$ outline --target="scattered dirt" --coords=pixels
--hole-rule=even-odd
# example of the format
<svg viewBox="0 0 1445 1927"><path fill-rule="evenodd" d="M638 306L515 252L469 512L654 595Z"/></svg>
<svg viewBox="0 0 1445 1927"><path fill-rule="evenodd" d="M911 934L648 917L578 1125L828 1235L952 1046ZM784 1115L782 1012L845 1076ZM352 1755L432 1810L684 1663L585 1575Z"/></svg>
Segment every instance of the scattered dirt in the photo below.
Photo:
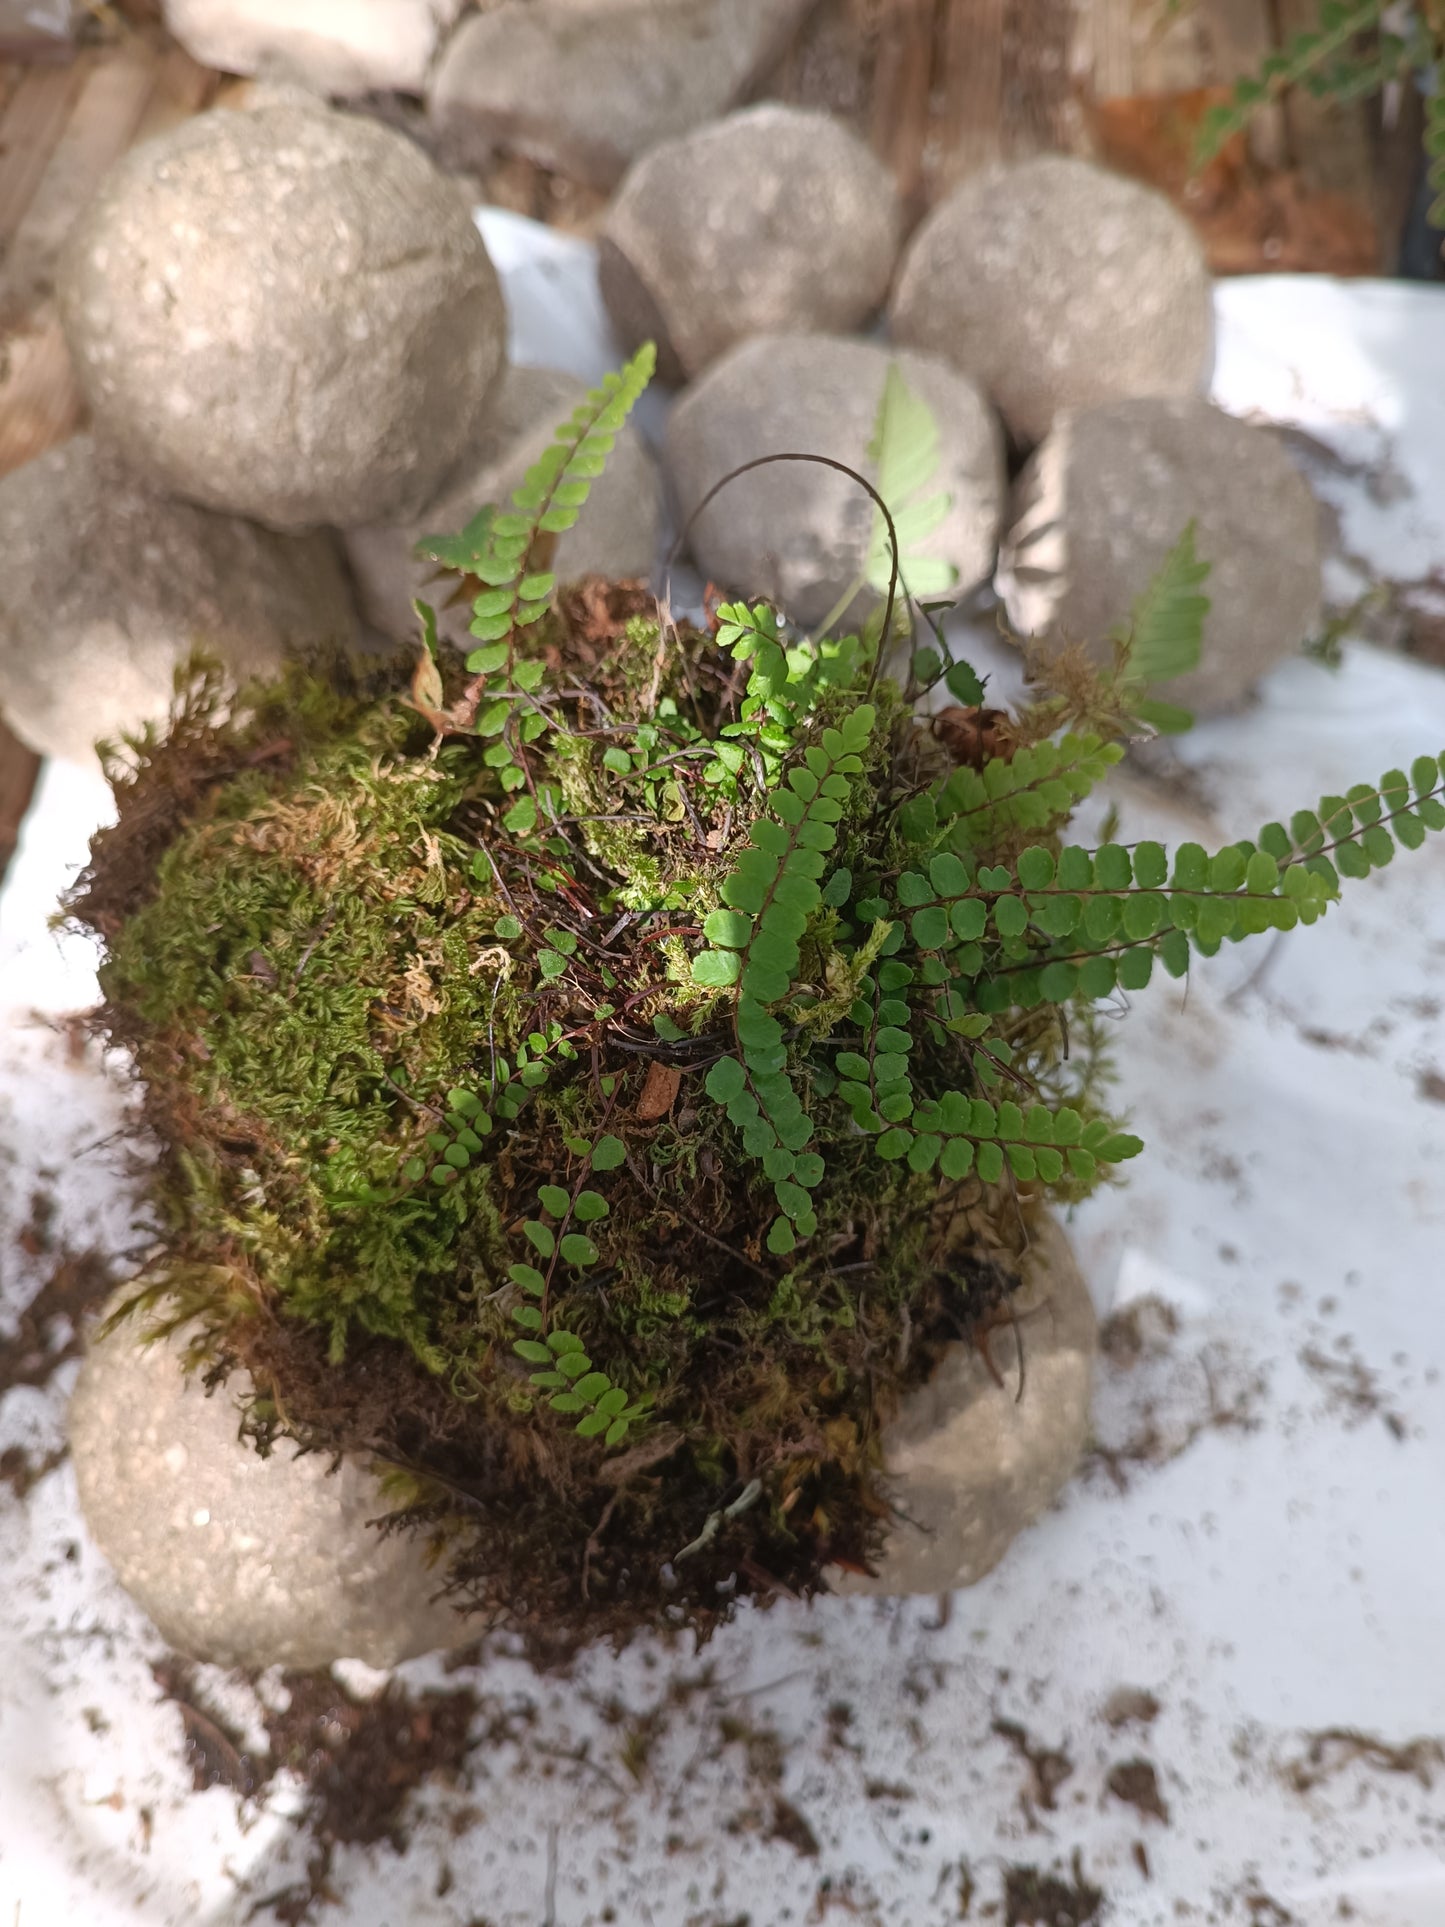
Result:
<svg viewBox="0 0 1445 1927"><path fill-rule="evenodd" d="M103 1299L113 1279L99 1253L87 1251L77 1254L57 1245L54 1234L55 1204L50 1193L38 1189L31 1198L29 1215L16 1240L24 1259L50 1261L49 1272L19 1316L15 1332L0 1338L0 1400L17 1387L47 1388L56 1371L80 1354L85 1314ZM0 1480L21 1500L65 1459L64 1446L33 1460L19 1445L0 1451Z"/></svg>
<svg viewBox="0 0 1445 1927"><path fill-rule="evenodd" d="M1325 1728L1305 1735L1306 1749L1303 1755L1282 1768L1285 1781L1296 1793L1307 1793L1355 1763L1383 1773L1410 1775L1427 1790L1433 1785L1433 1773L1445 1766L1445 1745L1438 1738L1418 1737L1396 1745L1354 1728Z"/></svg>
<svg viewBox="0 0 1445 1927"><path fill-rule="evenodd" d="M480 1704L471 1688L413 1693L393 1682L374 1700L358 1700L327 1674L292 1673L282 1676L288 1707L265 1714L268 1748L259 1758L246 1749L239 1735L206 1699L190 1663L174 1655L153 1668L157 1683L181 1714L187 1757L197 1792L221 1784L245 1800L259 1797L282 1768L298 1774L306 1794L300 1822L314 1844L306 1881L257 1899L252 1914L267 1910L286 1927L300 1927L330 1895L329 1876L336 1845L388 1843L398 1854L406 1849L405 1809L410 1795L431 1776L462 1777L468 1752L481 1739L471 1731Z"/></svg>
<svg viewBox="0 0 1445 1927"><path fill-rule="evenodd" d="M1257 1927L1293 1927L1297 1917L1268 1894L1257 1889L1250 1889L1241 1896L1244 1904L1248 1908L1250 1920Z"/></svg>
<svg viewBox="0 0 1445 1927"><path fill-rule="evenodd" d="M1403 1416L1390 1405L1381 1388L1377 1373L1366 1365L1348 1335L1342 1335L1335 1340L1333 1354L1313 1345L1307 1346L1299 1353L1301 1363L1324 1389L1329 1410L1341 1418L1350 1430L1374 1418L1378 1417L1394 1438L1403 1441L1408 1435L1408 1426Z"/></svg>
<svg viewBox="0 0 1445 1927"><path fill-rule="evenodd" d="M1121 1686L1113 1691L1102 1707L1102 1715L1107 1724L1115 1729L1132 1723L1151 1725L1161 1710L1161 1704L1154 1695L1143 1689Z"/></svg>
<svg viewBox="0 0 1445 1927"><path fill-rule="evenodd" d="M820 1850L819 1842L809 1822L793 1804L781 1795L774 1800L773 1821L768 1838L785 1842L805 1857L817 1857Z"/></svg>
<svg viewBox="0 0 1445 1927"><path fill-rule="evenodd" d="M38 1187L30 1197L29 1214L15 1239L24 1260L51 1262L50 1272L21 1313L14 1335L0 1338L0 1397L17 1386L45 1388L56 1370L80 1353L82 1316L103 1298L111 1279L99 1254L90 1249L76 1254L57 1241L55 1226L57 1207L53 1194Z"/></svg>
<svg viewBox="0 0 1445 1927"><path fill-rule="evenodd" d="M1154 1297L1145 1297L1110 1315L1100 1326L1099 1337L1100 1352L1117 1370L1129 1370L1147 1354L1164 1349L1177 1334L1179 1327L1178 1312L1165 1301Z"/></svg>
<svg viewBox="0 0 1445 1927"><path fill-rule="evenodd" d="M1106 1782L1107 1791L1117 1799L1135 1807L1141 1815L1169 1824L1169 1810L1160 1791L1155 1766L1144 1758L1137 1758L1114 1765L1110 1770Z"/></svg>
<svg viewBox="0 0 1445 1927"><path fill-rule="evenodd" d="M23 1502L36 1485L64 1462L68 1448L64 1446L51 1450L38 1459L31 1459L20 1446L10 1446L0 1452L0 1482L8 1486L17 1500Z"/></svg>
<svg viewBox="0 0 1445 1927"><path fill-rule="evenodd" d="M1257 1412L1268 1388L1264 1371L1252 1362L1247 1365L1222 1343L1207 1343L1190 1357L1175 1349L1181 1322L1175 1309L1158 1298L1146 1296L1106 1319L1100 1329L1100 1348L1105 1370L1099 1403L1100 1427L1084 1459L1084 1471L1103 1469L1120 1493L1129 1490L1131 1468L1164 1466L1179 1457L1209 1430L1255 1431L1261 1422Z"/></svg>
<svg viewBox="0 0 1445 1927"><path fill-rule="evenodd" d="M1102 1890L1087 1882L1082 1873L1080 1855L1075 1851L1068 1882L1057 1875L1018 1865L1005 1868L1004 1901L1006 1927L1087 1927L1101 1918L1105 1897Z"/></svg>
<svg viewBox="0 0 1445 1927"><path fill-rule="evenodd" d="M1445 1104L1445 1074L1430 1068L1420 1073L1417 1086L1419 1096L1428 1101Z"/></svg>
<svg viewBox="0 0 1445 1927"><path fill-rule="evenodd" d="M1011 1745L1030 1770L1032 1785L1020 1795L1020 1804L1032 1824L1034 1820L1034 1806L1049 1812L1056 1809L1055 1795L1058 1789L1074 1772L1074 1763L1064 1751L1037 1745L1022 1725L996 1717L992 1723L992 1731Z"/></svg>

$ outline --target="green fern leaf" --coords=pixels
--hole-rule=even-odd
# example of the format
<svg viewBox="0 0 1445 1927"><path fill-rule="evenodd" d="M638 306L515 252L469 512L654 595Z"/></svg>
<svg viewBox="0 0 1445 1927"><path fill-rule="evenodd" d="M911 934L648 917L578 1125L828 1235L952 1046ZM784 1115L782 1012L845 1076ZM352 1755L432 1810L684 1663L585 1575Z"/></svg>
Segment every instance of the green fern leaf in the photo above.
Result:
<svg viewBox="0 0 1445 1927"><path fill-rule="evenodd" d="M1211 563L1197 557L1194 544L1195 526L1191 520L1134 607L1127 622L1115 630L1110 638L1126 653L1120 681L1145 685L1171 680L1197 667L1202 646L1204 621L1211 604L1198 590L1210 572Z"/></svg>
<svg viewBox="0 0 1445 1927"><path fill-rule="evenodd" d="M896 363L889 363L868 454L876 465L876 486L893 516L899 547L899 573L907 593L916 596L940 594L954 587L958 572L945 560L922 552L922 546L944 522L952 506L952 495L931 489L940 464L940 435L931 410L907 385ZM886 594L892 571L892 554L886 521L876 508L865 570L868 583L879 595Z"/></svg>
<svg viewBox="0 0 1445 1927"><path fill-rule="evenodd" d="M472 632L485 644L505 643L511 652L516 631L536 621L546 611L555 584L551 573L528 566L534 549L542 536L563 532L574 525L594 478L601 473L617 435L650 380L657 360L654 345L646 342L620 371L610 373L568 420L513 494L514 512L491 513L480 552L468 558L467 570L489 586L475 599ZM489 649L468 656L468 668L477 674L496 666ZM456 542L463 547L482 521L479 515Z"/></svg>

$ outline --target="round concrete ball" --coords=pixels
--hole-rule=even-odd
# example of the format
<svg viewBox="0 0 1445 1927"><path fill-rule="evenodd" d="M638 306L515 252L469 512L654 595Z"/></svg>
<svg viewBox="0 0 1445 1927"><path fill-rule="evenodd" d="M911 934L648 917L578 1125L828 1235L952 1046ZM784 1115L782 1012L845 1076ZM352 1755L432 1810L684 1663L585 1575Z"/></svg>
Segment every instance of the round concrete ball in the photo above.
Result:
<svg viewBox="0 0 1445 1927"><path fill-rule="evenodd" d="M1237 420L1203 399L1143 399L1119 402L1065 416L1027 463L1016 484L1010 529L1001 548L997 585L1015 632L1055 644L1085 641L1106 661L1108 632L1124 622L1191 520L1197 554L1212 565L1201 591L1210 599L1199 666L1192 672L1157 687L1160 697L1206 715L1239 707L1268 668L1301 648L1320 622L1322 554L1318 503L1277 438L1268 430Z"/></svg>
<svg viewBox="0 0 1445 1927"><path fill-rule="evenodd" d="M283 528L352 524L413 513L437 492L473 436L504 353L506 320L499 282L461 195L411 142L374 122L337 113L293 90L277 90L248 112L211 111L132 151L113 171L70 238L58 286L65 332L94 422L152 482L196 502Z"/></svg>
<svg viewBox="0 0 1445 1927"><path fill-rule="evenodd" d="M1002 438L997 422L976 387L938 359L859 340L800 334L755 337L733 347L681 396L670 414L664 461L685 523L710 489L735 467L770 453L800 451L831 457L871 476L874 466L868 455L889 365L895 362L906 385L930 410L938 430L939 463L928 487L951 498L946 516L918 550L953 566L959 596L991 573L1006 491ZM699 516L688 537L693 558L708 578L734 593L770 596L795 622L822 622L861 577L876 512L866 492L846 475L814 464L791 462L754 471L733 481Z"/></svg>
<svg viewBox="0 0 1445 1927"><path fill-rule="evenodd" d="M301 1455L285 1440L264 1459L239 1435L240 1403L251 1391L250 1379L238 1371L211 1395L184 1368L185 1330L148 1343L145 1315L137 1312L92 1346L79 1377L70 1410L70 1441L80 1502L89 1530L121 1582L171 1645L192 1657L222 1666L319 1668L346 1657L384 1668L466 1638L466 1620L437 1598L438 1576L428 1568L424 1543L406 1532L384 1537L374 1523L389 1510L378 1480L367 1467L349 1459L334 1465L324 1453Z"/></svg>
<svg viewBox="0 0 1445 1927"><path fill-rule="evenodd" d="M1201 245L1185 219L1155 191L1078 159L1052 155L988 167L971 176L925 219L906 251L890 306L890 333L901 343L943 356L985 388L1021 447L1041 440L1060 411L1128 397L1189 395L1205 386L1214 348L1211 282Z"/></svg>
<svg viewBox="0 0 1445 1927"><path fill-rule="evenodd" d="M1075 1472L1088 1436L1097 1326L1092 1300L1063 1231L1045 1218L1023 1263L1021 1289L1008 1307L1018 1320L989 1335L987 1354L976 1341L948 1344L929 1381L908 1394L881 1434L885 1486L897 1511L875 1572L867 1576L834 1568L829 1575L832 1591L892 1596L941 1593L975 1584L995 1567L1015 1538L1049 1507Z"/></svg>
<svg viewBox="0 0 1445 1927"><path fill-rule="evenodd" d="M0 480L0 707L19 736L43 755L90 763L94 743L163 719L171 703L175 671L202 647L236 677L275 672L289 652L350 648L357 640L357 622L338 545L327 531L291 536L194 506L148 488L88 435L79 435Z"/></svg>
<svg viewBox="0 0 1445 1927"><path fill-rule="evenodd" d="M484 504L505 504L553 439L556 428L586 399L587 384L569 375L545 368L509 367L497 385L485 424L462 467L436 500L414 520L352 529L345 534L345 545L364 614L378 629L404 643L414 643L419 630L412 600L419 598L435 607L439 634L466 652L474 648L471 601L449 602L456 577L438 579L438 565L417 559L416 546L424 537L460 531ZM551 569L562 585L594 573L616 578L649 577L655 564L661 508L657 466L631 421L621 429L602 475L593 480L575 526L558 537Z"/></svg>
<svg viewBox="0 0 1445 1927"><path fill-rule="evenodd" d="M609 209L599 237L599 286L615 327L629 349L650 338L658 342L660 373L671 383L692 378L734 342L749 335L802 330L845 333L859 327L879 308L887 292L900 239L900 202L891 175L865 146L827 113L765 102L654 148L633 166Z"/></svg>

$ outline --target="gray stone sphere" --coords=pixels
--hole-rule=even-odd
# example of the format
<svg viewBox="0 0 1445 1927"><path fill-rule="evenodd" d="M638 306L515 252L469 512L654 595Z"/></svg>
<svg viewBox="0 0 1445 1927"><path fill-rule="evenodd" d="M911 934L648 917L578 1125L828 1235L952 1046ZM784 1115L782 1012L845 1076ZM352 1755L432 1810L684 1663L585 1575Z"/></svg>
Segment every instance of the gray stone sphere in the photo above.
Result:
<svg viewBox="0 0 1445 1927"><path fill-rule="evenodd" d="M383 1537L373 1523L389 1509L374 1472L349 1459L334 1467L323 1452L301 1456L284 1441L265 1460L238 1436L238 1396L250 1383L237 1374L210 1396L183 1370L185 1332L147 1343L145 1316L138 1313L90 1348L70 1409L70 1441L80 1502L89 1530L123 1585L173 1647L197 1659L223 1666L317 1668L346 1657L384 1668L466 1638L465 1619L435 1597L439 1579L427 1566L424 1543L404 1533Z"/></svg>
<svg viewBox="0 0 1445 1927"><path fill-rule="evenodd" d="M58 285L63 326L94 422L153 483L203 505L289 529L325 524L343 526L416 512L436 492L472 440L505 351L506 318L498 279L460 194L410 141L374 122L334 112L296 91L280 89L246 112L211 111L135 149L114 169L69 239Z"/></svg>
<svg viewBox="0 0 1445 1927"><path fill-rule="evenodd" d="M656 144L714 119L737 102L785 47L814 0L499 0L462 20L435 64L428 91L428 114L438 145L452 164L478 169L502 149L609 190L633 160Z"/></svg>
<svg viewBox="0 0 1445 1927"><path fill-rule="evenodd" d="M939 430L940 465L932 487L953 497L947 517L920 548L954 566L959 596L990 574L1006 496L1002 438L997 422L975 385L937 358L829 336L796 334L755 337L732 348L680 397L669 418L665 464L685 523L715 483L744 462L774 452L816 453L841 461L871 477L874 465L867 454L889 365L896 362L906 384L930 409ZM846 476L822 467L792 462L755 471L732 482L698 518L688 538L692 556L708 578L733 593L768 596L800 624L821 623L857 579L867 553L875 510L867 494Z"/></svg>
<svg viewBox="0 0 1445 1927"><path fill-rule="evenodd" d="M1201 591L1210 599L1198 669L1157 687L1160 697L1206 715L1239 707L1268 668L1299 649L1320 623L1322 552L1318 503L1274 433L1231 417L1203 399L1142 398L1065 415L1025 466L1015 486L1011 527L1002 545L997 583L1014 630L1050 644L1085 642L1107 661L1109 631L1126 618L1192 519L1198 556L1212 565Z"/></svg>
<svg viewBox="0 0 1445 1927"><path fill-rule="evenodd" d="M881 1435L887 1489L898 1510L873 1576L839 1571L829 1574L832 1591L881 1595L936 1594L975 1584L995 1567L1015 1538L1052 1504L1076 1470L1088 1436L1098 1324L1088 1290L1062 1229L1046 1217L1024 1262L1022 1287L1010 1306L1021 1322L990 1333L988 1354L998 1378L974 1341L949 1344L929 1381L908 1395Z"/></svg>
<svg viewBox="0 0 1445 1927"><path fill-rule="evenodd" d="M0 480L0 707L21 739L44 755L89 763L95 742L166 717L176 668L203 648L237 676L274 672L289 652L350 646L356 641L357 622L339 549L331 534L285 535L148 489L88 435L80 435Z"/></svg>
<svg viewBox="0 0 1445 1927"><path fill-rule="evenodd" d="M900 239L900 202L891 175L864 145L826 113L766 102L658 145L633 166L610 207L599 235L599 286L615 327L629 351L650 337L658 342L660 374L673 383L693 377L734 342L752 334L806 331L845 333L859 327L879 308L887 292Z"/></svg>
<svg viewBox="0 0 1445 1927"><path fill-rule="evenodd" d="M998 163L971 176L926 218L906 250L890 306L890 330L895 341L945 357L988 392L1020 446L1041 440L1060 411L1135 396L1180 396L1198 392L1206 383L1214 349L1211 282L1201 245L1186 221L1161 194L1071 156L1048 155L1017 163Z"/></svg>
<svg viewBox="0 0 1445 1927"><path fill-rule="evenodd" d="M414 643L419 630L412 603L418 597L435 607L439 633L464 651L478 646L470 633L471 603L441 607L456 578L438 582L436 564L416 559L415 544L426 536L459 532L485 504L505 505L553 438L553 433L586 398L586 383L550 368L510 367L497 385L486 422L460 471L434 502L409 523L380 524L347 531L345 545L365 616L378 629L404 643ZM575 526L558 537L552 569L563 585L588 574L649 578L655 565L661 509L661 488L655 462L630 421L619 433L603 474L594 480Z"/></svg>

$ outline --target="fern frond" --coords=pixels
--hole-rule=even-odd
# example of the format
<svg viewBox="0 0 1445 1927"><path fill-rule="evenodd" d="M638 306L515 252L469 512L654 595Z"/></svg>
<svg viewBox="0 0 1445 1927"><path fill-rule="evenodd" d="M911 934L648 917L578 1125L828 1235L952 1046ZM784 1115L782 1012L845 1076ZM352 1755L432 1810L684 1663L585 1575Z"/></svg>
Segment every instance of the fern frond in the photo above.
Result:
<svg viewBox="0 0 1445 1927"><path fill-rule="evenodd" d="M627 1392L594 1364L578 1334L558 1327L547 1330L548 1297L559 1264L583 1271L598 1264L599 1252L590 1235L571 1226L601 1222L611 1209L603 1194L586 1187L590 1174L615 1169L627 1157L623 1141L608 1133L586 1147L581 1172L570 1193L558 1184L540 1186L538 1216L524 1221L523 1232L534 1253L549 1266L545 1274L529 1261L511 1264L507 1279L522 1295L511 1316L524 1335L513 1342L514 1353L540 1369L531 1373L531 1385L550 1394L549 1407L563 1415L578 1416L577 1431L583 1437L602 1437L608 1448L623 1442L633 1424L645 1415L647 1400L631 1402Z"/></svg>
<svg viewBox="0 0 1445 1927"><path fill-rule="evenodd" d="M871 705L861 705L836 729L824 729L820 745L810 745L750 831L750 842L720 889L723 906L708 915L702 927L712 946L692 960L693 981L707 988L739 987L735 1017L739 1055L718 1060L707 1076L706 1089L742 1134L745 1149L763 1162L783 1214L770 1231L768 1248L780 1256L793 1248L796 1235L810 1236L818 1223L807 1192L823 1178L823 1160L802 1154L813 1128L787 1072L782 1026L769 1008L789 995L800 963L800 940L809 918L823 903L820 883L849 791L849 778L862 770L861 752L867 745L877 717Z"/></svg>
<svg viewBox="0 0 1445 1927"><path fill-rule="evenodd" d="M1324 796L1316 809L1295 812L1288 826L1271 822L1260 832L1259 845L1277 859L1285 872L1303 867L1337 889L1341 875L1357 880L1392 861L1397 842L1409 850L1418 849L1429 832L1445 830L1445 756L1416 758L1408 775L1400 769L1385 772L1377 786L1355 785L1343 796Z"/></svg>
<svg viewBox="0 0 1445 1927"><path fill-rule="evenodd" d="M940 434L928 405L908 387L896 363L889 363L868 454L876 465L877 487L893 517L899 548L899 573L906 593L916 596L941 594L955 585L958 571L944 559L921 552L921 546L941 526L952 506L952 496L943 491L930 491L940 463ZM892 570L892 552L883 515L875 508L866 566L866 582L881 595L887 592Z"/></svg>
<svg viewBox="0 0 1445 1927"><path fill-rule="evenodd" d="M979 772L962 765L945 780L936 797L937 818L953 848L962 851L996 848L1018 830L1041 832L1062 821L1123 756L1123 748L1089 731L1018 748L1011 758L991 758Z"/></svg>
<svg viewBox="0 0 1445 1927"><path fill-rule="evenodd" d="M1180 677L1197 667L1201 653L1204 621L1212 604L1198 589L1210 574L1211 562L1198 558L1194 546L1195 523L1191 520L1124 622L1109 637L1119 653L1116 680L1146 686Z"/></svg>
<svg viewBox="0 0 1445 1927"><path fill-rule="evenodd" d="M1195 157L1198 167L1212 160L1234 135L1244 130L1254 113L1346 52L1353 38L1379 24L1383 0L1323 0L1316 29L1299 31L1284 49L1267 57L1255 75L1237 81L1231 99L1210 110L1201 120Z"/></svg>
<svg viewBox="0 0 1445 1927"><path fill-rule="evenodd" d="M595 478L601 474L617 436L651 378L656 357L654 344L646 342L620 371L609 373L578 407L512 496L513 510L492 515L484 530L478 530L479 517L468 528L485 536L479 552L467 558L467 571L486 585L475 601L471 632L484 645L467 656L467 668L477 677L512 668L516 631L535 623L548 609L556 580L549 568L533 566L546 559L540 551L551 546L547 539L574 526ZM474 715L481 684L473 684L464 698Z"/></svg>

